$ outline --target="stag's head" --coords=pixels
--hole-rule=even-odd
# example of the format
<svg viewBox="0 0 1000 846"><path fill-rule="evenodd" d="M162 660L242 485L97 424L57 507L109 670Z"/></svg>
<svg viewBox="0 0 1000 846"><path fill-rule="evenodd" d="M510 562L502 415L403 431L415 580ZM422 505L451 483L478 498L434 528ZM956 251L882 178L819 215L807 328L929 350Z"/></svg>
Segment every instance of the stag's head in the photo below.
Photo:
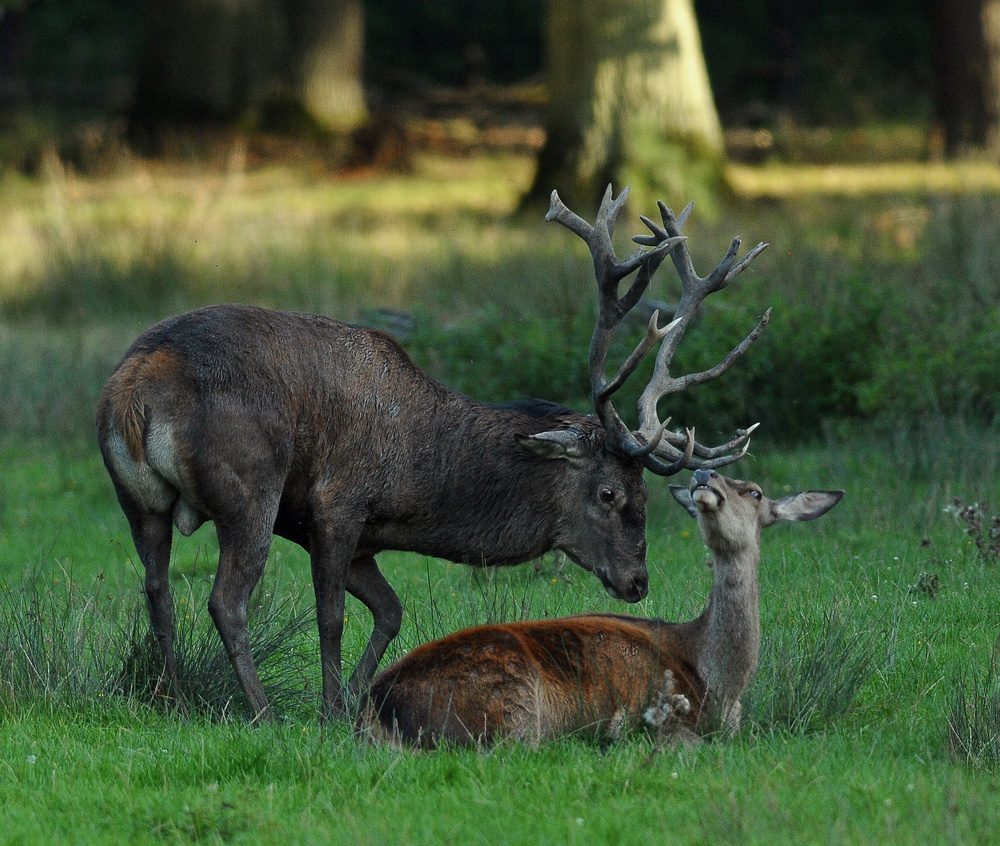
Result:
<svg viewBox="0 0 1000 846"><path fill-rule="evenodd" d="M559 475L559 501L552 510L559 515L555 527L554 548L561 550L580 567L595 574L611 596L629 602L638 602L648 594L648 576L645 565L646 544L645 535L647 493L641 463L626 455L609 443L605 432L596 420L588 419L587 424L518 438L522 445L541 457L567 462L569 471Z"/></svg>
<svg viewBox="0 0 1000 846"><path fill-rule="evenodd" d="M753 427L739 430L728 443L713 448L695 442L693 430L676 434L660 422L657 407L663 397L720 376L745 353L767 324L769 311L751 333L726 358L710 370L675 378L668 373L673 355L703 299L726 286L767 246L762 243L737 262L740 240L735 238L725 259L704 279L696 275L681 230L692 208L690 204L678 218L660 202L662 225L641 217L651 234L633 238L643 247L624 260L618 258L612 244L615 222L629 194L627 189L615 199L609 185L593 226L568 209L553 191L547 219L558 222L583 239L591 251L598 288L598 317L591 343L589 366L592 397L596 414L590 435L582 439L579 432L547 432L522 442L539 453L573 462L576 468L567 487L566 528L556 544L581 566L596 573L610 594L633 603L647 594L644 469L665 477L685 468L712 468L730 464L745 455ZM668 254L672 257L683 287L673 320L662 327L654 310L643 339L610 380L606 375L606 360L614 331L646 291L652 277ZM614 408L611 398L648 353L659 345L654 373L639 402L639 429L631 431ZM635 278L624 295L619 297L620 283L635 272Z"/></svg>

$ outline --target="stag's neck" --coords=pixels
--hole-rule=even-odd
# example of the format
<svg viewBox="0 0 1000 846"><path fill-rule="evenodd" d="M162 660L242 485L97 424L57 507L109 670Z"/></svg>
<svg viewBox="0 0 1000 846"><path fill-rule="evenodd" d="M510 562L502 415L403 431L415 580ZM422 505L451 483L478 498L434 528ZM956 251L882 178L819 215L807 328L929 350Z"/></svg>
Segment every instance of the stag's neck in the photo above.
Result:
<svg viewBox="0 0 1000 846"><path fill-rule="evenodd" d="M707 607L699 619L701 634L696 666L709 694L710 712L708 716L724 725L733 725L738 719L738 700L756 669L760 647L759 592L757 576L759 553L717 557L712 566L714 578Z"/></svg>
<svg viewBox="0 0 1000 846"><path fill-rule="evenodd" d="M501 405L484 404L455 393L444 394L434 421L424 420L425 432L417 425L407 434L412 445L404 473L404 490L421 490L424 508L414 508L410 497L398 506L390 497L371 538L374 547L404 549L473 564L507 565L537 558L559 544L558 509L551 507L561 496L562 462L535 457L516 441L515 434L530 434L573 426L597 427L595 420L549 403Z"/></svg>

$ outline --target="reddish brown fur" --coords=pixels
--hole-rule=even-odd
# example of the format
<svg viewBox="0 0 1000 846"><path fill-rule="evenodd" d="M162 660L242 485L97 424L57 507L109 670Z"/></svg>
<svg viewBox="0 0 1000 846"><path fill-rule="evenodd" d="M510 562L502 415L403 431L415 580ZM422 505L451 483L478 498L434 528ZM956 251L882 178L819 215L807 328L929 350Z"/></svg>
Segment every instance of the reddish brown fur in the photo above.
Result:
<svg viewBox="0 0 1000 846"><path fill-rule="evenodd" d="M680 657L686 653L679 645L691 625L617 615L595 614L558 619L482 626L464 630L417 648L378 675L363 706L357 727L377 741L431 748L441 743L491 743L507 738L533 743L573 733L611 739L641 722L643 713L656 701L668 669L674 674L674 693L685 695L692 710L681 722L692 728L698 721L706 693L694 667Z"/></svg>
<svg viewBox="0 0 1000 846"><path fill-rule="evenodd" d="M183 375L183 362L176 353L170 350L157 349L144 356L127 359L108 382L102 400L118 429L130 455L135 462L144 461L144 442L146 399L144 394L150 385L177 382ZM107 416L100 410L99 419Z"/></svg>

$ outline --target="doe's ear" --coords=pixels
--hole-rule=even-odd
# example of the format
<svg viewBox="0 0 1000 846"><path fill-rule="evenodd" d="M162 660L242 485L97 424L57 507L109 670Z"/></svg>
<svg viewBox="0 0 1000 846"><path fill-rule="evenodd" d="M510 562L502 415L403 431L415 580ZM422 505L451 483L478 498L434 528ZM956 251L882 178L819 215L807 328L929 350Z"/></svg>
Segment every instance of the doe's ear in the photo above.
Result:
<svg viewBox="0 0 1000 846"><path fill-rule="evenodd" d="M697 519L698 515L698 511L688 487L676 485L670 485L669 488L676 501L688 512L691 517Z"/></svg>
<svg viewBox="0 0 1000 846"><path fill-rule="evenodd" d="M580 436L572 430L553 430L531 435L516 434L515 438L520 445L542 458L571 460L583 457L586 453Z"/></svg>
<svg viewBox="0 0 1000 846"><path fill-rule="evenodd" d="M809 490L784 497L774 502L772 506L772 512L776 520L804 521L816 519L824 514L835 506L846 493L842 490L825 491L819 490Z"/></svg>

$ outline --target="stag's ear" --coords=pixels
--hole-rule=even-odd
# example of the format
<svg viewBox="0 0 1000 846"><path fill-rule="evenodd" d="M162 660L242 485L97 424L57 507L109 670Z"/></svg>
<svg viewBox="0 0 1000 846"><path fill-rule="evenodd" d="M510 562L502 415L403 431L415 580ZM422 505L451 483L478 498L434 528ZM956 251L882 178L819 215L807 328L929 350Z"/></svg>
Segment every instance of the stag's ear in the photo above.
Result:
<svg viewBox="0 0 1000 846"><path fill-rule="evenodd" d="M689 513L691 517L697 519L698 515L698 511L688 487L676 485L670 485L669 488L676 501Z"/></svg>
<svg viewBox="0 0 1000 846"><path fill-rule="evenodd" d="M578 459L586 455L586 451L581 438L578 433L571 430L554 430L539 433L534 435L514 435L519 444L542 458L565 459L569 460Z"/></svg>
<svg viewBox="0 0 1000 846"><path fill-rule="evenodd" d="M788 496L774 502L772 506L772 512L777 520L805 521L818 518L835 506L845 494L843 490L824 491L810 490Z"/></svg>

